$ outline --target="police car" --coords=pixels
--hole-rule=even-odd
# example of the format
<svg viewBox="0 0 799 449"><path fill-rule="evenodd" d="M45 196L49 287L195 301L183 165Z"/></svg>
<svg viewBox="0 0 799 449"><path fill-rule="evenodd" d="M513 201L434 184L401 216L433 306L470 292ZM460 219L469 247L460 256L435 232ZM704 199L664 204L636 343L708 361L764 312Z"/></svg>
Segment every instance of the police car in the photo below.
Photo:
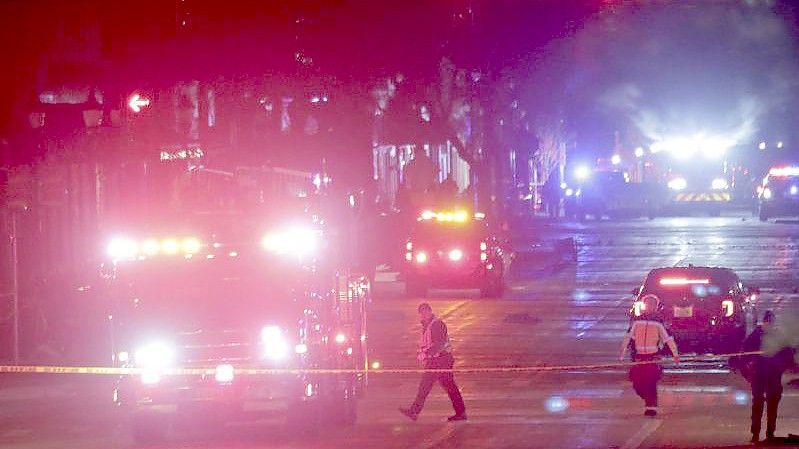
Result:
<svg viewBox="0 0 799 449"><path fill-rule="evenodd" d="M459 288L479 288L482 297L501 296L504 289L504 274L509 262L509 253L503 249L501 241L490 229L482 213L471 214L465 210L445 211L434 211L426 210L419 216L405 245L405 262L403 271L407 296L426 296L430 287Z"/></svg>
<svg viewBox="0 0 799 449"><path fill-rule="evenodd" d="M782 216L799 216L799 167L795 166L789 167L779 167L771 168L768 174L764 179L762 185L758 188L759 208L759 217L760 221L766 221L770 218Z"/></svg>
<svg viewBox="0 0 799 449"><path fill-rule="evenodd" d="M692 350L699 352L729 353L737 351L746 335L749 327L753 326L758 289L745 286L735 272L728 268L688 266L683 267L658 268L649 272L642 285L633 289L635 299L629 313L632 320L644 312L645 305L641 300L646 294L655 294L660 300L657 314L663 321L665 326L674 336L681 351Z"/></svg>

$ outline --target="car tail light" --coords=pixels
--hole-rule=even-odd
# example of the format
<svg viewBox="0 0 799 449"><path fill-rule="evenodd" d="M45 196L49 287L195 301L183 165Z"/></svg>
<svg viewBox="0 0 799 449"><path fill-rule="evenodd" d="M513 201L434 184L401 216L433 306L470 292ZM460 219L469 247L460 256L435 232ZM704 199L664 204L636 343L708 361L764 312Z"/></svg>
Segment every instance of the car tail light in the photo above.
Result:
<svg viewBox="0 0 799 449"><path fill-rule="evenodd" d="M724 314L725 317L730 317L734 314L735 306L734 302L731 300L727 299L722 301L722 310Z"/></svg>

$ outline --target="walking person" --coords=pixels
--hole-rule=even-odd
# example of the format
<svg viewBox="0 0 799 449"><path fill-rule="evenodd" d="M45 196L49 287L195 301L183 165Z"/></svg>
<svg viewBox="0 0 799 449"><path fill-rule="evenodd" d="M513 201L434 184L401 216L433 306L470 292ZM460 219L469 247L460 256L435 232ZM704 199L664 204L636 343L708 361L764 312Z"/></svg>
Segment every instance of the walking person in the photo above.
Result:
<svg viewBox="0 0 799 449"><path fill-rule="evenodd" d="M642 308L640 317L632 322L622 342L620 360L624 360L627 349L631 342L633 343L633 351L632 358L634 362L645 362L631 366L629 373L636 394L644 400L645 404L644 416L653 417L657 415L658 400L657 387L662 371L657 361L658 354L663 345L668 345L671 350L674 362L679 364L679 353L675 341L657 317L659 302L659 298L651 293L641 297Z"/></svg>
<svg viewBox="0 0 799 449"><path fill-rule="evenodd" d="M762 324L757 326L745 339L742 346L743 352L753 352L764 351L763 355L748 355L744 367L744 374L750 382L752 395L751 426L751 442L759 442L764 406L766 411L766 441L773 441L775 437L776 423L779 403L781 399L783 390L782 383L782 376L784 372L793 362L793 351L790 347L782 346L774 330L775 319L774 312L768 311L764 314Z"/></svg>
<svg viewBox="0 0 799 449"><path fill-rule="evenodd" d="M445 323L434 315L432 308L429 303L423 303L417 306L422 328L419 350L417 358L426 370L451 370L454 364L454 360ZM464 402L452 372L424 372L420 381L416 398L410 408L400 408L400 412L415 422L422 410L426 399L435 383L439 382L447 393L452 404L455 414L449 417L448 421L462 421L467 419Z"/></svg>

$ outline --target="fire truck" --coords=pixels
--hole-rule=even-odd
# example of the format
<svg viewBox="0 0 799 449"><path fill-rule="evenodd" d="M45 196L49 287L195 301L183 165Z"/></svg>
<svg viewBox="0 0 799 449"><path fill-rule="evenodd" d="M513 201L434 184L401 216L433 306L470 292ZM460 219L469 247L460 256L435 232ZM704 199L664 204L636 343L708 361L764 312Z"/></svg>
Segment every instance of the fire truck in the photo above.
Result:
<svg viewBox="0 0 799 449"><path fill-rule="evenodd" d="M669 194L663 208L664 212L683 213L705 213L711 216L719 216L722 210L731 205L734 180L728 166L727 151L734 143L721 138L713 138L701 136L689 138L668 140L654 143L651 147L651 154L648 162L646 175L667 187Z"/></svg>
<svg viewBox="0 0 799 449"><path fill-rule="evenodd" d="M103 295L108 299L112 355L115 366L135 368L132 374L119 377L114 393L115 402L130 415L134 439L142 443L163 440L173 424L200 416L212 416L215 423L270 416L312 431L326 424L348 425L356 420L356 399L365 387L368 364L366 311L369 298L369 280L349 268L348 200L319 192L326 177L292 170L239 168L229 171L194 167L166 183L156 207L150 204L147 213L135 211L143 219L120 222L106 232L106 260L102 263ZM323 375L313 370L329 370Z"/></svg>

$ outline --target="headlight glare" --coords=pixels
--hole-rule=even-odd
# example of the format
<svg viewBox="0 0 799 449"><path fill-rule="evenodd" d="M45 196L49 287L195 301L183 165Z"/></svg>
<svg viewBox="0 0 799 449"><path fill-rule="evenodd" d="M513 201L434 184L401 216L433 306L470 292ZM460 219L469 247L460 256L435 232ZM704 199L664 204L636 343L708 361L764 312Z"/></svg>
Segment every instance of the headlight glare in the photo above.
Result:
<svg viewBox="0 0 799 449"><path fill-rule="evenodd" d="M265 326L261 332L261 341L263 348L263 353L265 357L271 360L281 360L285 359L289 352L289 345L280 328L276 326Z"/></svg>
<svg viewBox="0 0 799 449"><path fill-rule="evenodd" d="M137 366L147 368L162 368L169 367L174 362L175 354L174 349L168 344L161 342L154 342L141 347L135 352L135 362Z"/></svg>

